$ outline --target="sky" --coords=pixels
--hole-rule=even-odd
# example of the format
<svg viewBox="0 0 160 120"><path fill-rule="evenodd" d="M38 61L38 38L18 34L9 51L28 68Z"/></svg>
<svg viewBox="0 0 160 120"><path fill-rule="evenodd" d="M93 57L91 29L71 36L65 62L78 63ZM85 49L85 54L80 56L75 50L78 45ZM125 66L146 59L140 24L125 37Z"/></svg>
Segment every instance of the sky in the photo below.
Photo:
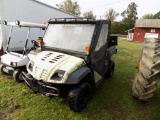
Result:
<svg viewBox="0 0 160 120"><path fill-rule="evenodd" d="M160 11L160 0L114 0L110 1L104 0L71 0L73 1L77 1L80 6L81 14L82 14L87 11L93 11L93 14L97 16L97 18L100 18L100 16L104 16L105 13L108 9L113 8L116 12L121 13L125 10L126 10L128 5L132 2L134 2L138 5L137 10L138 14L138 18L140 18L144 15L150 13L154 14ZM65 0L38 0L42 2L50 5L56 7L56 4L62 3ZM120 20L123 18L120 16L116 18L118 19L116 20Z"/></svg>

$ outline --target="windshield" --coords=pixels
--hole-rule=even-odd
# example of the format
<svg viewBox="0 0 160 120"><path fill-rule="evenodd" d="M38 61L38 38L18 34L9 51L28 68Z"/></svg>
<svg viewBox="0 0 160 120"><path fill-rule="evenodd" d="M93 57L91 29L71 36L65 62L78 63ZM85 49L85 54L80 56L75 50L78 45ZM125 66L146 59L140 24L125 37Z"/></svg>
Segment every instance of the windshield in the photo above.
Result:
<svg viewBox="0 0 160 120"><path fill-rule="evenodd" d="M48 27L48 28L44 37L45 46L68 50L80 52L85 52L86 48L86 46L89 46L91 42L92 37L94 30L95 25L93 24L50 24Z"/></svg>

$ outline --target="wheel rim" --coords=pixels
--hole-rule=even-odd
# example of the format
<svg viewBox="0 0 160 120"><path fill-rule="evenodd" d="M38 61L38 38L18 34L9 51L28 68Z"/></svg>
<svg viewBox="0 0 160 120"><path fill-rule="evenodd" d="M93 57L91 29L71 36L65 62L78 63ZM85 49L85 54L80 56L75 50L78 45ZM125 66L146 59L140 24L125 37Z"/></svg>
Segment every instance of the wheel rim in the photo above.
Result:
<svg viewBox="0 0 160 120"><path fill-rule="evenodd" d="M19 79L19 80L23 81L22 72L21 72L18 77Z"/></svg>

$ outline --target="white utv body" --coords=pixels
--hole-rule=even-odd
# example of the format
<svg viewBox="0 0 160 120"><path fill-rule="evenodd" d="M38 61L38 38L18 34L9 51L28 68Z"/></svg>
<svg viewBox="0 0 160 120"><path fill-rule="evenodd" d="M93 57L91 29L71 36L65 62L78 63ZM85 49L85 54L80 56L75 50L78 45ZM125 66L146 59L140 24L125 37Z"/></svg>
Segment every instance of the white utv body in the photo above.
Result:
<svg viewBox="0 0 160 120"><path fill-rule="evenodd" d="M117 53L116 45L117 45L117 36L110 36L109 32L110 30L110 21L106 20L97 20L76 18L69 19L52 19L47 23L49 23L44 37L44 42L43 51L36 55L34 59L30 60L27 66L27 73L23 72L23 77L29 88L30 88L36 93L38 92L50 97L55 96L62 96L67 95L67 98L69 106L73 111L78 112L82 111L84 109L88 102L90 94L90 89L98 86L99 84L106 76L111 77L114 71L114 63L111 59L112 55Z"/></svg>
<svg viewBox="0 0 160 120"><path fill-rule="evenodd" d="M73 82L69 81L66 81L69 75L76 70L84 65L85 65L85 61L83 59L73 56L57 52L46 51L42 51L44 52L39 53L33 60L28 63L27 67L28 73L32 75L36 80L42 80L42 78L45 82L54 83L62 84L64 83L69 84L73 84L74 80ZM31 67L32 65L33 67L33 68ZM33 65L34 63L34 67Z"/></svg>
<svg viewBox="0 0 160 120"><path fill-rule="evenodd" d="M45 29L46 27L46 25L44 24L40 24L25 22L19 21L6 23L8 22L4 21L4 25L9 26L11 27L9 36L8 41L7 47L6 54L2 55L1 58L1 62L0 69L1 73L6 74L13 74L13 77L16 81L21 82L23 81L22 75L22 71L26 71L26 65L29 61L31 59L36 55L28 55L28 53L32 50L34 50L39 47L36 41L35 40L31 40L32 44L33 42L33 47L29 49L27 49L27 46L30 33L30 30L34 28L34 29L36 28L40 29L40 31L39 35L41 35L41 29ZM14 52L10 51L10 43L11 39L12 31L14 31L13 27L19 27L19 29L24 28L24 27L28 29L27 36L25 43L23 52Z"/></svg>

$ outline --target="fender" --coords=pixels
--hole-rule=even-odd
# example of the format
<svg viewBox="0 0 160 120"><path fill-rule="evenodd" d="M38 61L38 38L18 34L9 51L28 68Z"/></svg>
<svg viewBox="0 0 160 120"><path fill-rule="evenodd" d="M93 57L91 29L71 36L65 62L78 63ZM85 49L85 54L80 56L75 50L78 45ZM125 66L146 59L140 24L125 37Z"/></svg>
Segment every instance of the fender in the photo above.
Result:
<svg viewBox="0 0 160 120"><path fill-rule="evenodd" d="M107 59L110 60L112 56L112 55L117 53L117 49L115 48L112 49L108 52Z"/></svg>
<svg viewBox="0 0 160 120"><path fill-rule="evenodd" d="M80 82L88 73L91 73L90 69L87 67L82 67L76 70L72 73L70 74L65 83L68 84L76 84Z"/></svg>

